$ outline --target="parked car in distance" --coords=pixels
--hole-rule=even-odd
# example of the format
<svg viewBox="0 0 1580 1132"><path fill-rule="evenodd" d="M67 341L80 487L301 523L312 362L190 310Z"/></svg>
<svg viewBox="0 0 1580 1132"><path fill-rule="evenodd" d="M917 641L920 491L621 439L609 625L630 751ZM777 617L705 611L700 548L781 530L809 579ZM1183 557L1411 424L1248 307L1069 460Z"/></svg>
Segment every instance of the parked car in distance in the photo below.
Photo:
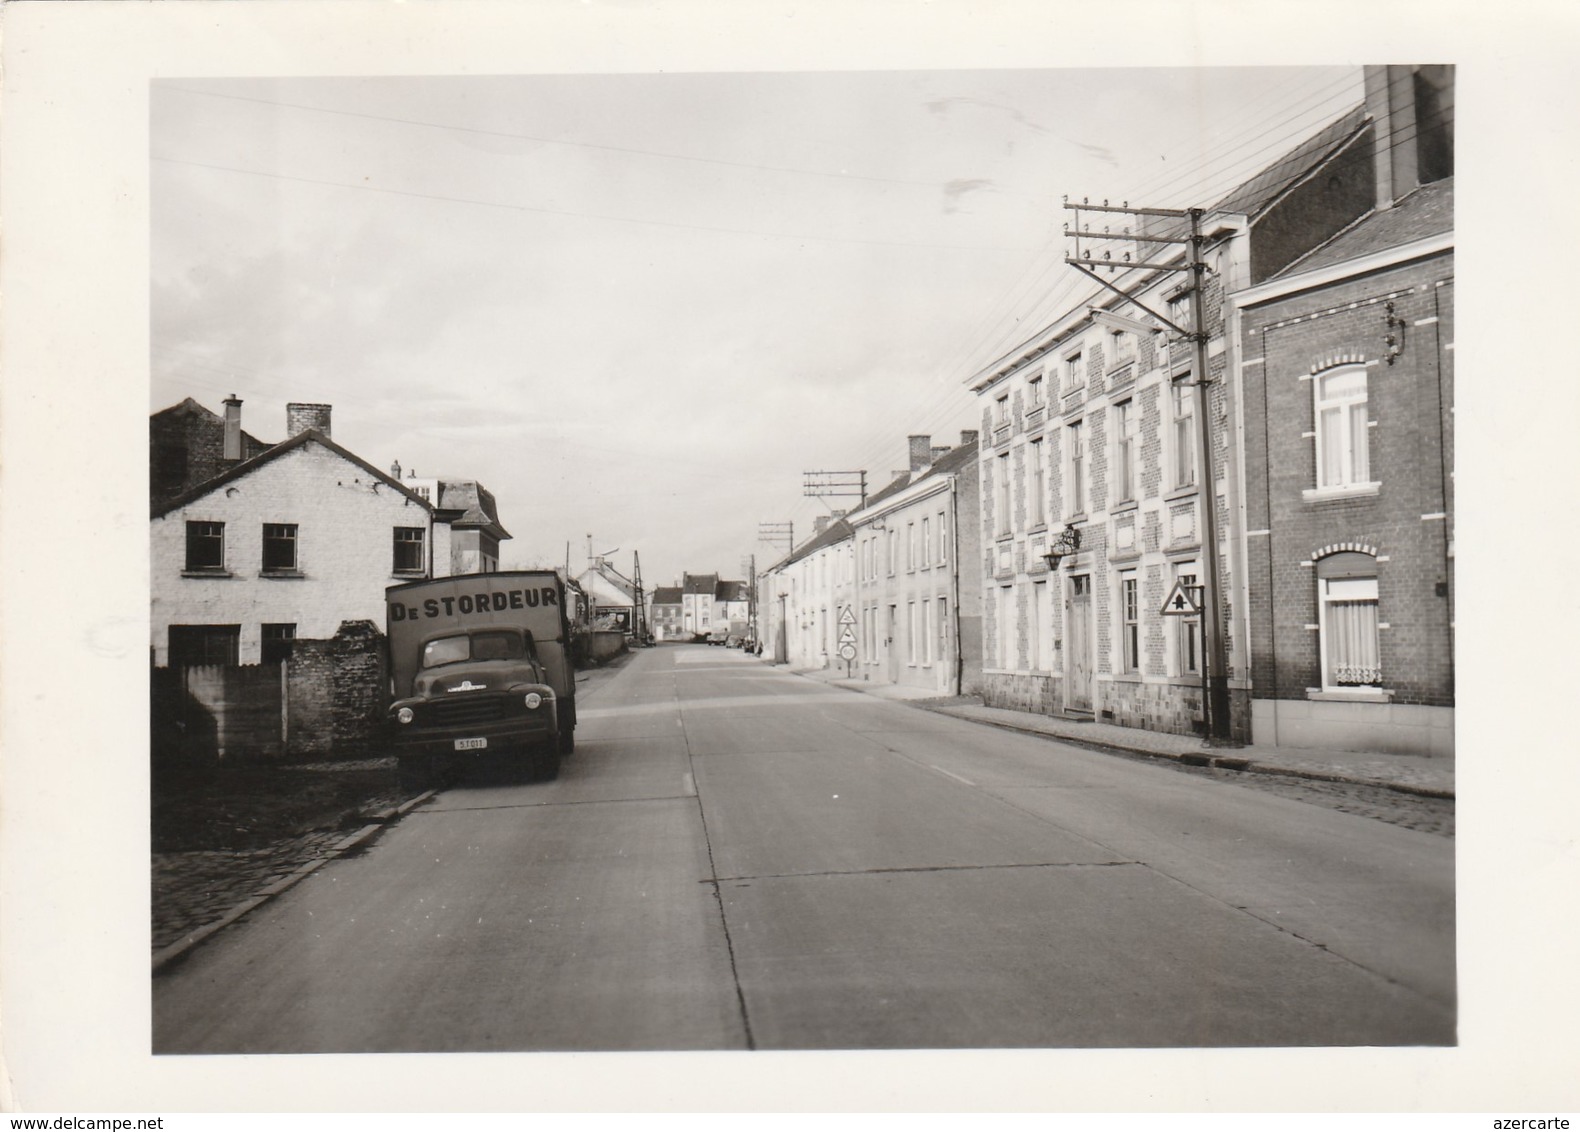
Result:
<svg viewBox="0 0 1580 1132"><path fill-rule="evenodd" d="M716 630L707 636L706 640L709 645L724 645L728 638L728 630Z"/></svg>
<svg viewBox="0 0 1580 1132"><path fill-rule="evenodd" d="M742 648L745 640L742 636L735 634L729 634L724 643L727 648Z"/></svg>

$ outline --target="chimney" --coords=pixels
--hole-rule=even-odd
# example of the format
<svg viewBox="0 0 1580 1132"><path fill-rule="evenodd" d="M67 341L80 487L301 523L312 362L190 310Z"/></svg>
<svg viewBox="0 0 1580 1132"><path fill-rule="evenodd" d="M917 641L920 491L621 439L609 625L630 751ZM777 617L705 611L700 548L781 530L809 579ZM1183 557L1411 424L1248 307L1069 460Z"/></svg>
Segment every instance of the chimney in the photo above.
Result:
<svg viewBox="0 0 1580 1132"><path fill-rule="evenodd" d="M332 406L328 404L306 403L293 403L287 403L287 439L292 438L309 429L318 431L326 437L331 437L331 416Z"/></svg>
<svg viewBox="0 0 1580 1132"><path fill-rule="evenodd" d="M824 515L814 516L813 525L813 532L814 536L822 534L828 527L834 516Z"/></svg>
<svg viewBox="0 0 1580 1132"><path fill-rule="evenodd" d="M240 421L242 400L233 394L223 402L224 414L223 459L230 461L238 461L242 459L241 425Z"/></svg>
<svg viewBox="0 0 1580 1132"><path fill-rule="evenodd" d="M978 440L978 430L962 430L960 436L960 446L964 447L976 444Z"/></svg>
<svg viewBox="0 0 1580 1132"><path fill-rule="evenodd" d="M927 435L911 435L908 437L910 470L915 472L931 465L931 438Z"/></svg>
<svg viewBox="0 0 1580 1132"><path fill-rule="evenodd" d="M390 468L390 476L397 481L401 479L402 469L398 460L393 462Z"/></svg>
<svg viewBox="0 0 1580 1132"><path fill-rule="evenodd" d="M951 451L950 447L946 445L934 445L931 451L931 459L934 464L945 455Z"/></svg>

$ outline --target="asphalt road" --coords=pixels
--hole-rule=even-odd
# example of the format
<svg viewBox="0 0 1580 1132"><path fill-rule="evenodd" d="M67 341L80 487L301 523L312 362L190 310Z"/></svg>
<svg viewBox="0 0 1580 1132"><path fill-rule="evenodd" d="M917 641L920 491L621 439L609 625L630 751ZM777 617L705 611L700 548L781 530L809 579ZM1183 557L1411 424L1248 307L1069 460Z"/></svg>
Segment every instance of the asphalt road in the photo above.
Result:
<svg viewBox="0 0 1580 1132"><path fill-rule="evenodd" d="M331 863L154 980L154 1050L161 1053L1373 1045L1441 1045L1455 1041L1454 843L1443 838L1159 767L1023 736L793 677L733 650L682 645L643 651L583 699L577 753L554 783L467 781L412 812L361 855Z"/></svg>

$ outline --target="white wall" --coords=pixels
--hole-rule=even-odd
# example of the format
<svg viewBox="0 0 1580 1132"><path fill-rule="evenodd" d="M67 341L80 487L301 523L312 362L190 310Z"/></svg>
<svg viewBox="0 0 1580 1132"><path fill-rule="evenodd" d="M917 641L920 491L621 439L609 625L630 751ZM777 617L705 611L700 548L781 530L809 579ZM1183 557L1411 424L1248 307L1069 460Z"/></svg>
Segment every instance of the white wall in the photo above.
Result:
<svg viewBox="0 0 1580 1132"><path fill-rule="evenodd" d="M343 620L367 619L383 629L385 586L412 579L393 575L393 530L397 527L423 527L438 574L448 572L450 549L447 524L440 524L437 540L428 510L316 442L310 441L182 508L151 521L151 643L158 666L167 663L168 626L172 624L240 624L240 662L259 662L262 623L295 623L297 638L331 638ZM186 561L186 524L189 520L225 523L225 564L230 577L182 577ZM295 523L298 527L298 566L303 578L261 578L262 528L265 523Z"/></svg>

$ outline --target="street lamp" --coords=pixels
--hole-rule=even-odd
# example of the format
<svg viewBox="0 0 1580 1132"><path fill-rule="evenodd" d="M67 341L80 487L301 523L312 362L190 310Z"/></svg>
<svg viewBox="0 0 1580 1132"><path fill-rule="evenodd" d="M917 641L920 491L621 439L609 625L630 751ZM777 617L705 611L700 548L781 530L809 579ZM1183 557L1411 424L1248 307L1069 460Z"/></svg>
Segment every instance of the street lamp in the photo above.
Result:
<svg viewBox="0 0 1580 1132"><path fill-rule="evenodd" d="M1057 570L1061 559L1074 553L1080 548L1081 542L1080 530L1067 523L1065 527L1042 554L1050 571Z"/></svg>

